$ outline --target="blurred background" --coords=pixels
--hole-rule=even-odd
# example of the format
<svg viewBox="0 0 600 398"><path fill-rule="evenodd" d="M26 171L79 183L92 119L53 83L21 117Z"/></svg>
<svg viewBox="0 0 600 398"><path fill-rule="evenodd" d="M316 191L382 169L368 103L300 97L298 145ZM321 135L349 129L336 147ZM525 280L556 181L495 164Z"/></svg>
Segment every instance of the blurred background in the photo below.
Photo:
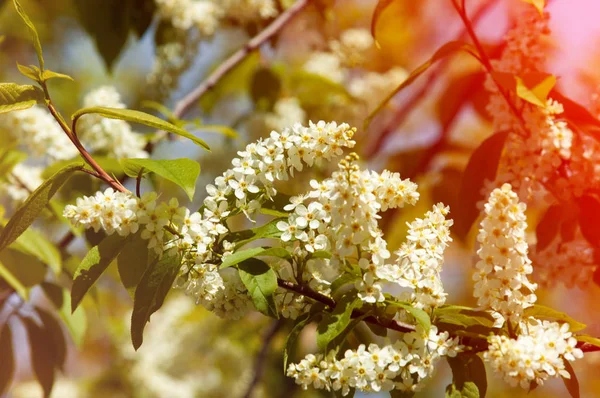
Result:
<svg viewBox="0 0 600 398"><path fill-rule="evenodd" d="M402 243L408 221L420 216L438 200L457 208L462 174L472 151L493 132L484 106L487 102L482 69L473 59L461 54L440 61L378 113L366 131L362 127L366 118L392 90L448 40L466 39L463 25L449 0L396 0L381 17L377 27L378 46L369 32L376 0L314 0L290 20L276 35L247 57L201 98L183 118L193 122L188 129L211 144L211 154L184 141L163 139L153 144L147 155L157 159L188 157L199 161L202 168L196 196L192 202L174 185L162 180L145 180L143 190L153 189L194 208L203 201L204 187L229 167L230 159L246 144L292 124L320 120L346 122L358 128L356 150L371 168L396 171L418 182L422 199L416 207L384 214L381 221L391 250ZM74 316L67 316L62 329L69 334L66 367L55 383L52 397L297 397L330 396L318 390L303 391L282 372L282 348L293 323L275 322L255 312L239 321L223 320L203 309L179 291L174 291L148 325L143 346L135 353L128 332L133 299L118 281L117 268L112 266ZM171 110L229 56L294 4L294 0L232 1L216 28L205 22L200 29L183 17L175 18L168 11L176 0L21 0L40 35L48 68L72 76L75 81L52 79L50 89L57 108L67 116L84 105L86 96L101 86L114 86L125 106L169 117L161 105ZM547 9L552 30L547 72L557 75L559 90L599 115L600 49L599 3L595 0L550 0ZM10 1L0 1L0 81L26 83L16 66L37 63L28 33ZM539 292L540 301L588 323L587 334L600 336L600 318L596 309L600 288L592 283L569 288L559 282ZM502 38L512 24L516 0L467 0L466 4L478 34L492 58L502 48ZM443 276L451 303L473 305L471 279L474 240L472 234L456 239L447 254ZM43 394L33 375L25 326L13 321L17 372L7 397L37 397ZM530 392L510 388L489 373L488 397L566 397L561 380ZM600 396L600 354L592 354L574 363L584 397ZM89 233L68 243L69 260L63 263L64 272L53 282L68 289L69 277L90 246L100 238ZM28 312L33 305L51 309L45 287L32 282L29 304L11 295L0 315L3 323L11 310ZM84 176L70 182L62 196L64 203L99 189L99 184ZM445 363L420 397L439 397L452 376ZM0 189L7 219L20 199L14 181L4 180ZM281 188L284 193L297 194L311 177L327 175L327 165L310 173L303 173ZM307 327L296 349L295 360L316 351L314 331ZM40 227L51 241L58 242L69 231L50 221ZM8 143L12 127L6 119L0 119L1 140ZM45 169L53 164L31 156L25 165ZM380 341L366 329L358 329L354 339ZM136 133L152 139L153 130L132 126ZM535 209L528 215L534 220L541 215Z"/></svg>

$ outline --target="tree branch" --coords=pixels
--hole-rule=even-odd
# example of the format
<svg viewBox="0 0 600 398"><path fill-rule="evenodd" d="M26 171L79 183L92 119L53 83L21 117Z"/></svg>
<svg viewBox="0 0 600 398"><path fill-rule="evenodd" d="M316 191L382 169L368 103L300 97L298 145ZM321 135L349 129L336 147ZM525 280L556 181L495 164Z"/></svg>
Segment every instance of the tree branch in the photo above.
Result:
<svg viewBox="0 0 600 398"><path fill-rule="evenodd" d="M263 44L278 32L296 15L309 4L310 0L297 0L296 2L277 17L272 23L259 33L248 41L246 45L233 54L222 63L199 85L176 104L173 113L178 118L183 117L190 109L205 93L211 89L226 75L232 70L252 52L259 48Z"/></svg>
<svg viewBox="0 0 600 398"><path fill-rule="evenodd" d="M267 363L266 364L267 356L272 341L283 324L283 320L274 320L271 324L264 336L262 341L261 348L255 360L253 377L243 397L244 398L250 398L254 390L259 383Z"/></svg>

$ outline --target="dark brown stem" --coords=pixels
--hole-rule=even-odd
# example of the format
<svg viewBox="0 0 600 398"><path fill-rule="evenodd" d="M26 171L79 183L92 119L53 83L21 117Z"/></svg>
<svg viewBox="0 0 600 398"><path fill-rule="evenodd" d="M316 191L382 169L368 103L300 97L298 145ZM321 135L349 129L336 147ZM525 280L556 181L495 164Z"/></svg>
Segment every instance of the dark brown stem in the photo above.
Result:
<svg viewBox="0 0 600 398"><path fill-rule="evenodd" d="M315 291L304 285L297 285L290 282L278 279L278 286L287 290L293 291L326 305L331 309L335 309L336 301L329 297ZM416 330L415 326L401 322L396 321L389 319L372 316L365 317L363 321L373 324L378 325L385 328L402 332L411 332ZM366 312L359 310L354 310L352 314L352 318L358 318L364 316Z"/></svg>
<svg viewBox="0 0 600 398"><path fill-rule="evenodd" d="M272 341L283 324L282 320L274 320L271 324L263 338L260 350L255 360L253 377L243 397L244 398L250 398L254 390L258 385L261 379L267 364L267 357Z"/></svg>
<svg viewBox="0 0 600 398"><path fill-rule="evenodd" d="M309 4L310 0L297 0L296 2L277 17L272 23L259 33L248 41L246 45L234 53L222 63L199 85L176 104L173 113L175 117L180 118L184 116L190 109L205 93L211 89L226 75L232 70L251 53L257 49L282 29L296 15Z"/></svg>

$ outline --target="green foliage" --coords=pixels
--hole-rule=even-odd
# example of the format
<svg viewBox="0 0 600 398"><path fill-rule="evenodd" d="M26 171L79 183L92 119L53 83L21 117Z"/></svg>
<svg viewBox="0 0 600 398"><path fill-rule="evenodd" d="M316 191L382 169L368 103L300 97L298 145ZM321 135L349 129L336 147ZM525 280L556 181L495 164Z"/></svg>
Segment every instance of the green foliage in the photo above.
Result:
<svg viewBox="0 0 600 398"><path fill-rule="evenodd" d="M493 317L488 313L484 311L477 311L469 307L458 306L454 305L445 305L435 309L433 314L437 324L438 322L460 326L467 328L471 326L482 326L490 328L493 327L494 321Z"/></svg>
<svg viewBox="0 0 600 398"><path fill-rule="evenodd" d="M291 259L291 255L286 249L277 247L256 247L235 252L228 256L224 257L224 258L220 267L221 269L229 267L240 263L248 259L259 256L270 256L288 259Z"/></svg>
<svg viewBox="0 0 600 398"><path fill-rule="evenodd" d="M127 42L131 30L141 37L150 25L155 8L154 2L150 0L75 0L75 5L82 25L94 40L97 48L107 67L110 70Z"/></svg>
<svg viewBox="0 0 600 398"><path fill-rule="evenodd" d="M81 301L90 288L104 272L111 263L123 249L130 239L122 237L114 233L103 240L89 251L76 270L73 277L73 284L71 292L72 311L75 311Z"/></svg>
<svg viewBox="0 0 600 398"><path fill-rule="evenodd" d="M14 83L0 83L0 114L6 113L8 112L22 110L30 108L43 99L43 94L39 88L31 85L21 85Z"/></svg>
<svg viewBox="0 0 600 398"><path fill-rule="evenodd" d="M431 328L431 320L428 314L422 309L416 308L409 304L405 303L387 300L386 303L390 305L400 307L406 311L412 316L413 316L419 325L428 333Z"/></svg>
<svg viewBox="0 0 600 398"><path fill-rule="evenodd" d="M578 341L587 343L597 347L600 348L600 339L586 335L579 335L575 336Z"/></svg>
<svg viewBox="0 0 600 398"><path fill-rule="evenodd" d="M101 156L94 156L94 159L99 166L109 174L116 175L123 175L123 169L119 161L113 157ZM67 166L74 165L78 165L88 170L94 170L87 164L83 165L80 158L73 158L75 159L57 161L48 166L42 173L42 178L47 178L54 174L61 169Z"/></svg>
<svg viewBox="0 0 600 398"><path fill-rule="evenodd" d="M78 119L87 114L98 114L106 118L124 120L129 122L138 123L151 127L163 130L189 139L198 145L208 150L210 150L209 146L202 140L179 127L149 114L135 110L104 107L92 107L79 110L72 115L73 124L76 125Z"/></svg>
<svg viewBox="0 0 600 398"><path fill-rule="evenodd" d="M81 166L72 165L64 168L45 181L28 198L16 211L0 234L0 252L4 249L18 238L34 221L49 203L52 198L60 188Z"/></svg>
<svg viewBox="0 0 600 398"><path fill-rule="evenodd" d="M325 315L319 324L317 330L317 345L321 351L325 351L333 340L344 332L350 325L352 318L352 314L354 310L360 308L362 305L362 300L356 296L356 292L352 291L345 294L338 300L336 306L330 314Z"/></svg>
<svg viewBox="0 0 600 398"><path fill-rule="evenodd" d="M570 324L570 332L576 332L585 329L586 325L582 323L575 320L568 315L564 313L542 305L535 304L531 307L524 309L524 316L529 317L529 316L534 317L538 319L544 319L566 323Z"/></svg>
<svg viewBox="0 0 600 398"><path fill-rule="evenodd" d="M177 255L170 255L166 253L160 258L150 264L144 273L135 291L134 300L134 304L131 321L131 336L133 345L136 350L140 347L143 341L143 331L152 314L161 307L167 294L170 290L180 268L181 260Z"/></svg>
<svg viewBox="0 0 600 398"><path fill-rule="evenodd" d="M78 346L81 346L87 327L87 317L83 308L77 308L73 313L71 310L71 299L70 292L62 287L50 282L43 282L41 286L45 294L53 304L58 313L68 330L74 343Z"/></svg>
<svg viewBox="0 0 600 398"><path fill-rule="evenodd" d="M3 395L7 390L10 385L15 369L13 345L12 332L11 328L8 322L6 322L0 326L0 358L3 358L0 362L0 395Z"/></svg>
<svg viewBox="0 0 600 398"><path fill-rule="evenodd" d="M11 248L8 248L0 252L0 275L25 301L28 297L29 289L43 281L47 270L46 266L34 257Z"/></svg>
<svg viewBox="0 0 600 398"><path fill-rule="evenodd" d="M152 172L175 183L183 189L192 201L195 191L196 181L200 173L200 166L198 162L185 158L170 160L158 160L130 158L132 159L122 159L121 164L127 176L137 178L140 172L145 173Z"/></svg>
<svg viewBox="0 0 600 398"><path fill-rule="evenodd" d="M43 327L39 325L31 318L21 318L27 331L30 348L31 360L32 367L36 378L42 387L44 393L44 397L49 397L53 387L55 379L55 369L60 368L59 359L52 337Z"/></svg>
<svg viewBox="0 0 600 398"><path fill-rule="evenodd" d="M276 238L281 236L282 232L276 226L279 221L286 220L288 218L277 218L262 226L246 230L238 231L230 233L225 239L232 242L236 242L235 251L247 244L256 240L266 238Z"/></svg>
<svg viewBox="0 0 600 398"><path fill-rule="evenodd" d="M17 12L23 20L27 26L32 37L33 44L37 55L40 68L43 72L45 66L43 57L41 44L38 33L35 27L25 12L18 0L13 0L14 5Z"/></svg>
<svg viewBox="0 0 600 398"><path fill-rule="evenodd" d="M564 360L565 369L571 377L568 378L563 376L562 379L569 393L572 398L580 398L580 387L578 379L570 362L566 360Z"/></svg>
<svg viewBox="0 0 600 398"><path fill-rule="evenodd" d="M240 278L247 289L256 309L260 312L268 316L279 318L279 316L274 298L274 294L277 289L277 276L273 270L263 261L254 258L250 258L238 264L239 274Z"/></svg>
<svg viewBox="0 0 600 398"><path fill-rule="evenodd" d="M65 74L60 73L49 70L41 70L36 65L25 66L17 63L17 67L20 73L25 76L41 84L46 81L52 79L56 78L69 80L74 81L72 77Z"/></svg>
<svg viewBox="0 0 600 398"><path fill-rule="evenodd" d="M39 232L31 228L29 228L22 233L10 246L12 248L23 252L32 255L51 268L56 275L58 275L62 268L62 260L60 252L54 243L50 242L46 237Z"/></svg>
<svg viewBox="0 0 600 398"><path fill-rule="evenodd" d="M265 67L260 67L254 73L250 81L250 95L258 110L268 111L272 110L275 103L280 97L282 86L279 76L270 69Z"/></svg>
<svg viewBox="0 0 600 398"><path fill-rule="evenodd" d="M21 151L11 149L7 149L3 150L0 156L0 178L5 177L10 173L15 166L23 161L27 158L27 154Z"/></svg>
<svg viewBox="0 0 600 398"><path fill-rule="evenodd" d="M54 352L56 368L63 370L66 359L67 349L65 338L60 324L56 319L45 310L38 307L36 307L36 312L42 322L44 332L51 342L50 344Z"/></svg>
<svg viewBox="0 0 600 398"><path fill-rule="evenodd" d="M293 327L289 334L286 338L284 345L283 358L283 366L284 374L287 370L287 367L290 353L296 344L299 336L303 329L309 324L322 314L316 312L312 312L304 314L297 318Z"/></svg>
<svg viewBox="0 0 600 398"><path fill-rule="evenodd" d="M487 390L487 380L485 366L483 362L479 356L475 354L462 353L454 357L447 357L447 360L452 370L453 378L452 383L446 389L446 398L474 398L485 397Z"/></svg>
<svg viewBox="0 0 600 398"><path fill-rule="evenodd" d="M148 248L148 242L140 237L140 232L132 237L129 243L124 246L124 247L118 255L117 260L118 270L121 281L124 287L133 295L136 287L140 281L149 264L153 257Z"/></svg>
<svg viewBox="0 0 600 398"><path fill-rule="evenodd" d="M484 141L472 154L467 165L464 173L460 191L460 199L461 207L457 209L456 213L455 224L453 231L459 236L464 239L468 233L474 221L478 218L479 212L476 205L480 200L484 199L481 192L484 185L485 180L494 180L497 173L499 163L508 133L507 131L495 133Z"/></svg>

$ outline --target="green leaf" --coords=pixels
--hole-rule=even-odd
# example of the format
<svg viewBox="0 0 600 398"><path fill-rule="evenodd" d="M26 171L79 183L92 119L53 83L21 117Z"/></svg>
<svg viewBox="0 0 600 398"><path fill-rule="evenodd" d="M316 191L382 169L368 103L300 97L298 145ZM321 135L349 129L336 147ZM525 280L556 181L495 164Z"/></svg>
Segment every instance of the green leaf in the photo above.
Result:
<svg viewBox="0 0 600 398"><path fill-rule="evenodd" d="M91 286L93 285L130 240L130 239L113 234L103 240L89 251L76 270L74 274L72 289L71 291L72 311L76 309Z"/></svg>
<svg viewBox="0 0 600 398"><path fill-rule="evenodd" d="M333 340L338 336L350 325L352 318L352 312L362 306L362 302L360 298L356 296L354 291L346 294L339 299L336 306L330 314L326 315L324 319L319 324L317 330L317 344L320 350L324 351L332 340Z"/></svg>
<svg viewBox="0 0 600 398"><path fill-rule="evenodd" d="M334 280L331 285L331 290L332 294L334 294L343 286L352 283L361 278L360 276L355 274L349 273L343 273L340 277Z"/></svg>
<svg viewBox="0 0 600 398"><path fill-rule="evenodd" d="M273 270L264 262L255 258L251 258L244 261L238 265L239 273L240 278L247 289L256 309L260 312L268 316L279 318L276 305L274 299L274 294L277 288L277 276Z"/></svg>
<svg viewBox="0 0 600 398"><path fill-rule="evenodd" d="M263 111L271 111L274 105L279 98L281 93L282 85L281 81L278 75L269 68L265 67L259 67L252 76L250 83L250 94L256 108Z"/></svg>
<svg viewBox="0 0 600 398"><path fill-rule="evenodd" d="M600 348L600 339L591 336L585 335L577 335L575 336L578 341L587 343L595 346Z"/></svg>
<svg viewBox="0 0 600 398"><path fill-rule="evenodd" d="M308 259L331 259L332 255L332 253L328 251L323 250L319 250L309 254Z"/></svg>
<svg viewBox="0 0 600 398"><path fill-rule="evenodd" d="M224 258L220 268L223 269L240 263L248 259L259 256L271 256L280 258L291 259L291 255L286 249L277 247L254 247L256 248L251 248L232 253L232 254L225 257Z"/></svg>
<svg viewBox="0 0 600 398"><path fill-rule="evenodd" d="M295 324L287 337L284 345L283 360L284 374L287 370L287 366L289 358L289 354L295 345L298 338L304 327L314 320L314 319L321 314L315 313L305 313L295 320Z"/></svg>
<svg viewBox="0 0 600 398"><path fill-rule="evenodd" d="M225 239L231 242L236 242L235 250L236 250L253 241L265 238L277 238L281 236L282 232L276 226L279 221L287 220L287 216L286 218L277 218L262 226L246 230L232 232L227 235Z"/></svg>
<svg viewBox="0 0 600 398"><path fill-rule="evenodd" d="M94 156L94 160L99 164L101 168L105 170L108 174L121 175L123 174L123 170L121 165L118 159L112 157L102 156ZM55 173L59 170L67 166L74 165L79 165L85 168L85 169L92 170L90 166L86 164L81 164L81 158L77 157L69 160L63 160L57 161L48 166L42 173L42 178L47 178Z"/></svg>
<svg viewBox="0 0 600 398"><path fill-rule="evenodd" d="M539 72L526 73L520 76L511 73L497 72L492 72L491 75L496 83L505 90L530 103L540 107L545 108L547 104L547 99L549 94L556 82L556 77L550 74Z"/></svg>
<svg viewBox="0 0 600 398"><path fill-rule="evenodd" d="M535 304L531 307L524 309L524 317L534 317L538 319L544 319L562 322L570 324L570 332L576 332L585 329L587 326L584 324L575 320L568 315L564 313L542 305Z"/></svg>
<svg viewBox="0 0 600 398"><path fill-rule="evenodd" d="M48 265L57 276L61 271L62 267L62 261L60 252L57 247L39 232L31 228L29 228L22 233L10 246L12 248L31 255L37 258L42 262Z"/></svg>
<svg viewBox="0 0 600 398"><path fill-rule="evenodd" d="M198 132L209 133L219 133L227 137L235 139L239 138L239 134L235 130L230 127L223 125L209 125L197 123L194 123L194 130Z"/></svg>
<svg viewBox="0 0 600 398"><path fill-rule="evenodd" d="M110 70L125 44L129 34L129 6L122 0L75 0L74 4L79 16L80 21L85 29L94 40L97 50L103 59L108 70Z"/></svg>
<svg viewBox="0 0 600 398"><path fill-rule="evenodd" d="M20 73L26 77L37 82L41 81L40 80L41 72L39 68L37 66L33 65L28 66L22 65L17 62L17 67Z"/></svg>
<svg viewBox="0 0 600 398"><path fill-rule="evenodd" d="M123 109L104 107L92 107L90 108L80 109L72 115L73 122L76 123L79 118L87 114L98 114L111 119L124 120L130 122L138 123L169 132L189 139L198 145L208 150L210 150L209 146L202 140L183 129L154 116L143 112L127 109Z"/></svg>
<svg viewBox="0 0 600 398"><path fill-rule="evenodd" d="M485 366L480 357L474 354L460 354L455 357L447 357L447 360L452 370L453 378L453 383L446 389L446 397L457 397L474 398L485 397L487 390L487 379ZM448 392L450 388L450 395Z"/></svg>
<svg viewBox="0 0 600 398"><path fill-rule="evenodd" d="M480 146L472 153L463 175L459 196L461 205L455 212L456 216L455 221L454 232L459 236L464 239L470 230L472 225L479 215L478 202L484 199L481 192L486 180L493 181L496 176L500 160L508 134L508 132L504 131L495 133L482 142Z"/></svg>
<svg viewBox="0 0 600 398"><path fill-rule="evenodd" d="M151 264L144 273L135 291L134 304L131 321L131 336L133 345L136 350L140 347L143 341L143 331L152 314L161 307L168 292L171 288L180 268L181 262L178 256L164 254L163 257Z"/></svg>
<svg viewBox="0 0 600 398"><path fill-rule="evenodd" d="M431 320L428 314L423 309L416 308L409 304L387 300L386 302L391 305L401 307L414 317L418 324L421 325L426 332L429 332L431 325Z"/></svg>
<svg viewBox="0 0 600 398"><path fill-rule="evenodd" d="M477 311L469 307L450 305L445 305L435 309L433 315L435 317L436 323L441 322L449 324L458 325L467 328L471 326L476 326L493 327L494 321L493 317L488 313L484 311Z"/></svg>
<svg viewBox="0 0 600 398"><path fill-rule="evenodd" d="M197 179L200 173L200 166L198 162L185 158L170 160L157 160L132 158L134 159L122 159L121 163L126 175L134 178L138 176L141 170L152 172L175 183L183 189L191 200L193 199Z"/></svg>
<svg viewBox="0 0 600 398"><path fill-rule="evenodd" d="M74 80L71 76L64 74L48 70L44 70L44 71L41 76L43 81L45 81L56 78L70 80L70 81L74 81Z"/></svg>
<svg viewBox="0 0 600 398"><path fill-rule="evenodd" d="M27 26L29 30L32 37L33 44L38 58L39 65L42 71L44 70L44 61L42 53L42 49L40 41L39 36L35 27L25 12L18 0L13 0L13 2L17 12L23 20Z"/></svg>
<svg viewBox="0 0 600 398"><path fill-rule="evenodd" d="M66 359L67 347L64 335L60 323L51 315L46 311L38 307L35 307L35 311L42 321L42 327L46 335L50 337L55 357L55 364L57 368L63 370Z"/></svg>
<svg viewBox="0 0 600 398"><path fill-rule="evenodd" d="M8 112L22 110L30 108L43 98L40 89L31 85L21 85L13 83L0 83L0 114L6 113Z"/></svg>
<svg viewBox="0 0 600 398"><path fill-rule="evenodd" d="M16 150L8 149L3 152L0 158L0 177L4 177L8 175L12 171L15 166L23 161L27 158L27 154L24 152Z"/></svg>
<svg viewBox="0 0 600 398"><path fill-rule="evenodd" d="M148 241L141 238L140 234L135 234L130 243L125 246L119 254L117 258L118 271L120 276L121 281L124 287L133 295L137 286L148 266L150 255L148 247Z"/></svg>
<svg viewBox="0 0 600 398"><path fill-rule="evenodd" d="M450 41L441 46L434 54L432 57L412 71L408 77L385 98L370 114L365 121L364 128L366 130L373 118L386 106L389 101L405 88L409 86L423 73L436 62L458 51L464 51L471 54L477 58L476 52L470 44L459 41Z"/></svg>
<svg viewBox="0 0 600 398"><path fill-rule="evenodd" d="M13 345L12 332L9 323L5 322L0 328L0 358L3 358L0 362L0 396L7 392L13 377L15 369Z"/></svg>
<svg viewBox="0 0 600 398"><path fill-rule="evenodd" d="M75 171L77 171L82 166L68 166L56 173L35 190L17 210L0 234L0 252L17 239L33 222L46 207L53 196Z"/></svg>
<svg viewBox="0 0 600 398"><path fill-rule="evenodd" d="M0 275L23 299L28 300L28 289L42 282L46 274L47 269L45 265L35 258L27 254L9 248L0 252Z"/></svg>
<svg viewBox="0 0 600 398"><path fill-rule="evenodd" d="M561 377L569 393L572 398L580 398L580 387L578 379L570 362L564 359L565 370L569 373L570 377L571 378Z"/></svg>
<svg viewBox="0 0 600 398"><path fill-rule="evenodd" d="M44 392L44 397L49 397L53 387L55 379L55 369L58 364L54 344L50 335L30 318L22 318L23 323L28 333L31 358L31 362L34 373Z"/></svg>
<svg viewBox="0 0 600 398"><path fill-rule="evenodd" d="M68 330L73 340L78 347L82 344L85 334L87 326L87 319L86 314L83 308L79 307L75 312L71 313L71 301L70 292L60 286L50 282L42 282L41 286L44 292L53 304Z"/></svg>
<svg viewBox="0 0 600 398"><path fill-rule="evenodd" d="M137 36L141 38L150 26L156 9L156 4L155 0L129 0L131 4L129 10L131 27L137 35Z"/></svg>

